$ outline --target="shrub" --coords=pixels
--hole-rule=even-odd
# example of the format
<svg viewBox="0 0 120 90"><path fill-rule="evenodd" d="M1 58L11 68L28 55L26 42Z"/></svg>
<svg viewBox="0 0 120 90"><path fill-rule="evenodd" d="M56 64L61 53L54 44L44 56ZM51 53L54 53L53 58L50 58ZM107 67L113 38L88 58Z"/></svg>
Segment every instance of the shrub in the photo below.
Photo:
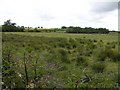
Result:
<svg viewBox="0 0 120 90"><path fill-rule="evenodd" d="M64 48L63 50L62 48L58 50L60 54L60 58L62 62L66 63L70 63L69 59L68 58L68 53Z"/></svg>
<svg viewBox="0 0 120 90"><path fill-rule="evenodd" d="M87 67L87 62L85 57L83 56L77 55L76 61L76 65L86 65Z"/></svg>
<svg viewBox="0 0 120 90"><path fill-rule="evenodd" d="M115 61L120 61L120 53L119 55L118 51L114 51L116 50L112 51L110 56L109 56L111 60L117 62Z"/></svg>
<svg viewBox="0 0 120 90"><path fill-rule="evenodd" d="M105 61L106 57L106 56L102 50L98 55L97 60L100 61Z"/></svg>
<svg viewBox="0 0 120 90"><path fill-rule="evenodd" d="M96 73L103 73L103 72L105 68L105 64L102 62L97 62L92 65L92 70Z"/></svg>
<svg viewBox="0 0 120 90"><path fill-rule="evenodd" d="M76 48L77 46L77 44L75 40L71 38L69 40L70 45L71 43L72 48Z"/></svg>
<svg viewBox="0 0 120 90"><path fill-rule="evenodd" d="M101 49L101 50L98 55L98 60L103 61L107 58L106 57L111 59L113 61L119 61L120 55L117 50L110 49L112 48L110 46L106 46L105 49Z"/></svg>
<svg viewBox="0 0 120 90"><path fill-rule="evenodd" d="M101 61L105 61L106 58L110 58L113 51L112 50L109 46L108 48L103 49L105 48L100 48L99 53L97 50L96 54L97 52L97 57L98 59L96 60Z"/></svg>
<svg viewBox="0 0 120 90"><path fill-rule="evenodd" d="M94 40L94 42L97 42L97 40Z"/></svg>

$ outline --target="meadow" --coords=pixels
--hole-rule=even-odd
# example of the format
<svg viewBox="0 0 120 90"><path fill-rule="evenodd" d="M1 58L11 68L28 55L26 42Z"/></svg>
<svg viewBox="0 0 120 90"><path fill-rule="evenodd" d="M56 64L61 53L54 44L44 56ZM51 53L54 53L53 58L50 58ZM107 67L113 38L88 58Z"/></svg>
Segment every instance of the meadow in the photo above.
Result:
<svg viewBox="0 0 120 90"><path fill-rule="evenodd" d="M118 88L120 87L120 83L118 69L118 63L120 60L120 55L118 52L119 41L118 40L118 34L116 33L104 34L79 34L57 33L48 33L26 32L4 32L2 35L2 57L3 55L2 62L2 75L3 79L2 84L3 88Z"/></svg>
<svg viewBox="0 0 120 90"><path fill-rule="evenodd" d="M78 34L64 33L55 33L57 32L53 33L55 32L50 33L42 32L44 33L32 32L18 32L20 33L16 32L3 32L6 34L12 34L23 35L27 36L25 35L30 36L39 36L52 37L56 37L71 38L85 38L95 40L93 39L98 40L104 40L102 41L107 42L118 41L118 33L114 33L104 34Z"/></svg>

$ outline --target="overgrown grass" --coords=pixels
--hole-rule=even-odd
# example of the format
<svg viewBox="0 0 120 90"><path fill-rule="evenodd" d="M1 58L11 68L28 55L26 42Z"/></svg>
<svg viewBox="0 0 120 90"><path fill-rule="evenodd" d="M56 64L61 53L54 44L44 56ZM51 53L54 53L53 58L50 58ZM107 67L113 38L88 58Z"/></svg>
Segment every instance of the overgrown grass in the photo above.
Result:
<svg viewBox="0 0 120 90"><path fill-rule="evenodd" d="M29 32L9 32L9 33L5 32L3 33L10 34L11 33L12 34L24 35L31 36L39 36L52 37L58 37L71 38L83 38L95 40L99 40L97 41L103 40L105 42L109 42L118 41L118 33L103 34L75 34L61 33L43 33L31 32L33 33Z"/></svg>
<svg viewBox="0 0 120 90"><path fill-rule="evenodd" d="M3 33L2 44L2 51L3 55L2 62L3 60L2 67L3 83L3 85L2 83L3 88L53 88L101 88L115 88L120 87L119 82L116 78L118 75L117 71L119 56L120 56L117 52L117 45L118 41L117 40L116 35L112 35L110 34L106 35L88 34L90 35L84 34L79 34L47 33Z"/></svg>

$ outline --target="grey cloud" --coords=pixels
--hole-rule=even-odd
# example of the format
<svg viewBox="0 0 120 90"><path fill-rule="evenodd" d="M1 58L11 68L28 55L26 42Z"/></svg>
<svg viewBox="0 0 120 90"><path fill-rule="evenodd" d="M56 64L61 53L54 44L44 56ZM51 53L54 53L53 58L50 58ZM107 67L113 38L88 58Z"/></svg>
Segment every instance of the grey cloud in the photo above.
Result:
<svg viewBox="0 0 120 90"><path fill-rule="evenodd" d="M96 2L92 3L92 11L96 13L104 13L112 11L118 9L118 2Z"/></svg>

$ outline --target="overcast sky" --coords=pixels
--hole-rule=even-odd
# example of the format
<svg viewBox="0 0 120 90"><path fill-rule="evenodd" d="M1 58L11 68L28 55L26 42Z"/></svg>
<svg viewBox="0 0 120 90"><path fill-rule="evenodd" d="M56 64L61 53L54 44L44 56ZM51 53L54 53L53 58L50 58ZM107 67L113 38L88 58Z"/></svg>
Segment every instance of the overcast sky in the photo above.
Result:
<svg viewBox="0 0 120 90"><path fill-rule="evenodd" d="M101 27L103 28L107 28L111 30L118 30L118 0L105 0L101 1L101 0L98 2L98 0L0 0L0 25L2 25L6 20L10 19L18 25L22 26L23 25L27 27L28 26L35 27L42 26L45 28L59 28L62 26L72 26L89 27L93 27L97 28Z"/></svg>

